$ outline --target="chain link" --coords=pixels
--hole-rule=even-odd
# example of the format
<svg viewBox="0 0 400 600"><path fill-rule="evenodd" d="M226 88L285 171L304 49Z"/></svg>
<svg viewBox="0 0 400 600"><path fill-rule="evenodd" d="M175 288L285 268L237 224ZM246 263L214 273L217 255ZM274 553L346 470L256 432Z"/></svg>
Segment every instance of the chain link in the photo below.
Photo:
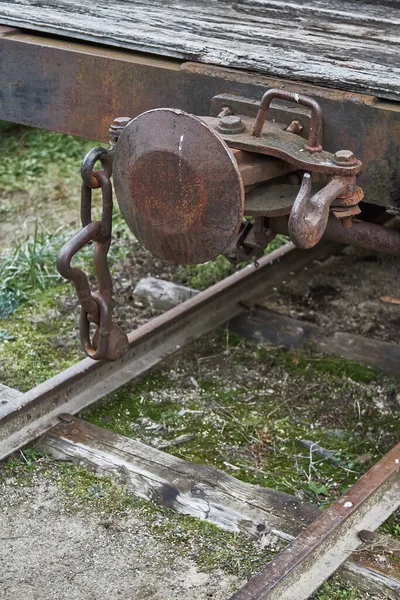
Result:
<svg viewBox="0 0 400 600"><path fill-rule="evenodd" d="M112 293L112 281L108 265L107 256L111 241L112 217L112 208L113 204L111 179L112 171L112 156L105 148L97 147L90 151L83 159L81 173L82 177L81 198L81 215L82 229L76 235L63 246L57 258L57 268L62 276L73 283L81 306L80 329L80 337L82 346L87 355L95 360L105 359L110 360L115 360L122 356L128 346L128 339L126 333L112 321L111 311ZM89 242L95 242L94 253L94 262L95 274L98 285L98 292L92 292L87 275L80 268L71 266L72 258ZM102 196L102 214L101 221L92 221L92 190L101 188ZM94 170L94 166L98 160L101 164L101 170ZM95 333L91 337L90 326L92 322L95 326Z"/></svg>

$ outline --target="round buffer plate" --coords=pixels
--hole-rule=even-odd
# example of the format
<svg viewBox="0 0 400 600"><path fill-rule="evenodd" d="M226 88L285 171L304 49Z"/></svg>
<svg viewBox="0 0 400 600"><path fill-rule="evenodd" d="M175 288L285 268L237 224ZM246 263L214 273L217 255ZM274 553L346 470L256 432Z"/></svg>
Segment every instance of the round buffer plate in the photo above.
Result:
<svg viewBox="0 0 400 600"><path fill-rule="evenodd" d="M176 264L193 264L206 262L221 254L232 242L239 231L244 209L244 187L234 156L220 136L197 118L179 110L167 109L156 109L144 113L135 118L125 127L116 144L113 165L115 191L122 215L136 238L154 255Z"/></svg>

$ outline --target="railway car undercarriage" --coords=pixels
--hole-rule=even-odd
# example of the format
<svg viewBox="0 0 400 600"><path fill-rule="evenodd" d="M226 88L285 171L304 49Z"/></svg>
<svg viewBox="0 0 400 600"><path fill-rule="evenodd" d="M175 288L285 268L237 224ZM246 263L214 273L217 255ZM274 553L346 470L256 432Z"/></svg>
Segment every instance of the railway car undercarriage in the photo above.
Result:
<svg viewBox="0 0 400 600"><path fill-rule="evenodd" d="M107 264L107 252L111 243L112 195L111 177L113 173L115 190L121 213L135 237L155 256L176 264L201 264L223 254L234 264L260 258L277 233L287 234L298 249L310 249L319 243L322 238L400 256L400 231L360 219L360 203L364 198L364 192L357 184L357 176L362 169L362 162L348 149L340 149L333 154L322 149L323 116L319 104L310 97L279 89L269 89L262 97L255 118L236 114L229 104L222 106L218 117L196 117L177 109L153 109L133 118L117 117L110 127L110 149L99 147L93 149L83 160L81 206L82 230L63 247L58 258L58 270L63 277L73 282L82 308L80 331L81 343L87 355L94 359L118 359L128 348L127 336L111 318L112 284ZM72 257L89 242L95 242L94 261L99 291L91 293L87 276L81 270L71 266ZM281 100L309 109L307 128L299 118L284 123L267 119L273 100ZM92 223L91 210L92 189L100 187L102 194L102 220ZM241 107L249 105L253 108L258 104L241 98ZM90 335L90 322L97 328L92 341ZM94 166L99 160L103 168L95 171ZM288 106L285 121L293 116Z"/></svg>

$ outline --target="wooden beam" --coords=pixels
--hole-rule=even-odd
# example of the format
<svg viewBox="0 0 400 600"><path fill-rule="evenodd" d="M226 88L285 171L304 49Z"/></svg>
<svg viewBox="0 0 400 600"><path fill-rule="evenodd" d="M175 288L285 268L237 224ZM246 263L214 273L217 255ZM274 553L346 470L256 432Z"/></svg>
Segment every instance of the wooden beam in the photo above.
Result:
<svg viewBox="0 0 400 600"><path fill-rule="evenodd" d="M132 439L122 436L79 419L71 417L71 422L58 425L42 438L40 445L55 458L68 459L102 475L112 476L127 486L134 495L146 499L152 500L179 513L196 517L233 532L245 532L259 538L266 533L274 533L280 538L288 541L299 534L306 525L319 515L318 509L313 506L285 493L245 483L211 466L188 462Z"/></svg>
<svg viewBox="0 0 400 600"><path fill-rule="evenodd" d="M263 343L292 348L300 348L307 340L311 340L315 348L320 352L349 359L382 371L396 377L400 377L400 345L369 338L356 334L337 332L329 336L325 335L324 331L315 324L270 311L260 306L256 306L247 313L240 315L229 322L228 327L230 331L247 338Z"/></svg>
<svg viewBox="0 0 400 600"><path fill-rule="evenodd" d="M262 306L257 305L250 308L247 313L242 313L229 321L227 325L229 330L243 337L271 345L292 348L299 348L308 340L312 341L317 350L324 353L354 360L400 378L400 345L367 338L362 335L339 332L327 336L322 329L313 323L289 317L285 315L270 311ZM166 310L193 296L197 291L165 280L152 278L144 278L135 287L134 294L142 301L159 310Z"/></svg>
<svg viewBox="0 0 400 600"><path fill-rule="evenodd" d="M400 71L398 58L400 46L400 21L398 8L384 3L346 1L334 4L329 0L290 1L274 0L257 0L232 3L215 0L187 0L183 3L167 3L163 0L115 0L110 4L109 0L98 0L94 6L92 0L60 0L27 2L23 0L3 0L0 4L0 19L2 23L71 38L164 56L253 71L303 82L309 82L353 92L372 93L381 98L398 99L400 95Z"/></svg>
<svg viewBox="0 0 400 600"><path fill-rule="evenodd" d="M316 508L284 493L245 483L213 467L187 462L129 438L124 437L70 416L68 422L64 422L54 428L41 439L41 448L57 459L67 460L103 475L110 476L124 485L135 496L151 500L182 514L187 514L205 520L230 531L240 531L258 538L268 535L276 536L285 542L291 541L321 513ZM373 590L393 600L397 599L400 592L400 569L397 562L386 559L383 567L375 568L372 554L367 567L357 554L339 570L340 578L368 591Z"/></svg>

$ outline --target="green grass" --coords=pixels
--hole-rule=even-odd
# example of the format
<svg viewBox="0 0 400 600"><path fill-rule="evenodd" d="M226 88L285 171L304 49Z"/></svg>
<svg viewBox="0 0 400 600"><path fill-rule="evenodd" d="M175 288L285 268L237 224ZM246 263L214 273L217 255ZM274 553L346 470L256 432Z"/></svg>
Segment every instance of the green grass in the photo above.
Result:
<svg viewBox="0 0 400 600"><path fill-rule="evenodd" d="M237 270L246 266L249 262L240 263L238 267L234 266L222 255L213 260L204 264L192 265L183 265L178 268L177 274L184 284L198 290L204 290L224 278L232 274ZM270 253L278 248L288 241L288 237L278 234L266 249L265 254Z"/></svg>
<svg viewBox="0 0 400 600"><path fill-rule="evenodd" d="M15 291L21 295L43 290L50 287L60 281L60 276L56 273L54 257L57 251L65 240L71 235L71 231L66 232L66 228L62 228L51 234L40 233L36 225L33 235L28 235L24 241L15 245L11 252L3 252L1 256L0 269L0 294Z"/></svg>
<svg viewBox="0 0 400 600"><path fill-rule="evenodd" d="M0 149L2 156L0 167L0 194L6 199L0 203L0 214L5 207L12 212L14 196L21 190L31 190L32 186L40 182L49 180L54 187L54 198L57 203L57 188L64 183L76 193L76 185L80 185L80 164L85 154L96 143L61 134L0 122ZM45 229L38 215L31 232L26 225L9 247L0 249L0 319L4 319L15 311L24 300L37 298L43 290L58 286L62 279L56 269L56 257L63 244L78 231L79 225L71 227L68 222L54 224L48 228L46 218L46 205L41 210L46 224ZM109 254L109 261L111 266L125 254L125 241L128 236L128 228L115 206L113 214L113 241ZM74 258L74 263L92 272L93 268L91 259L93 248L89 244ZM94 193L93 218L99 218L100 210L100 194L97 189Z"/></svg>
<svg viewBox="0 0 400 600"><path fill-rule="evenodd" d="M21 242L16 242L13 247L0 253L0 292L10 289L15 289L25 293L34 293L47 289L56 284L62 279L56 269L56 257L63 244L71 238L78 230L64 224L51 234L40 231L36 225L33 235L27 233L25 239ZM122 257L124 253L121 248L121 243L126 243L122 238L126 235L127 227L116 207L113 214L113 236L118 243L114 243L111 247L108 256L111 264ZM78 259L82 258L89 259L94 248L89 244L76 255Z"/></svg>
<svg viewBox="0 0 400 600"><path fill-rule="evenodd" d="M70 136L32 128L0 122L0 151L2 158L0 165L0 191L21 190L28 190L39 178L45 174L49 166L56 164L59 169L59 177L68 178L75 174L79 175L79 170L75 171L86 152L93 147L96 143Z"/></svg>
<svg viewBox="0 0 400 600"><path fill-rule="evenodd" d="M126 436L141 436L145 443L151 443L152 437L139 424L143 417L164 426L163 438L170 439L184 433L196 434L193 440L168 451L187 460L209 464L226 471L226 463L235 465L234 475L248 482L298 494L323 507L341 494L384 453L397 441L400 430L400 415L381 415L372 400L384 390L388 397L393 383L369 369L332 357L325 358L309 350L303 351L266 350L233 337L226 357L212 356L222 348L222 339L215 336L213 341L198 340L180 359L175 359L148 377L123 387L85 411L85 419ZM310 452L301 444L300 439L307 439L335 452L336 465ZM199 368L204 359L215 368L207 377ZM195 391L184 382L194 376L198 386ZM369 462L361 463L357 458L367 453L371 455ZM259 375L246 382L247 368ZM179 372L179 381L169 375L172 364L174 373ZM315 364L319 365L317 381L313 369ZM327 360L326 372L321 368Z"/></svg>

